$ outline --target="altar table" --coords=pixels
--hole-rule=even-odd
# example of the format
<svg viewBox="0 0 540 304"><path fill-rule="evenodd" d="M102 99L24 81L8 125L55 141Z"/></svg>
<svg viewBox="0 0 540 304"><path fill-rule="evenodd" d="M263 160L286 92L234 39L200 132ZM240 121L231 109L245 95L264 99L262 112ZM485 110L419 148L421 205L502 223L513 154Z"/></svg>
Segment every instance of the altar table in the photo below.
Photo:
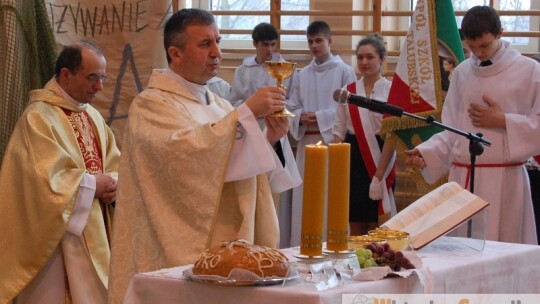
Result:
<svg viewBox="0 0 540 304"><path fill-rule="evenodd" d="M221 286L190 281L185 278L182 273L193 265L188 265L151 272L138 274L131 280L124 303L187 303L191 304L202 303L209 303L304 304L317 304L342 303L342 294L399 294L424 293L426 289L415 273L407 278L393 277L375 281L363 281L345 280L335 288L317 292L314 284L300 279L282 285L258 287ZM423 267L433 280L433 294L540 294L540 246L516 244L486 241L484 250L480 252L469 248L452 238L443 237L416 252L422 259ZM282 250L288 255L298 251L298 247Z"/></svg>

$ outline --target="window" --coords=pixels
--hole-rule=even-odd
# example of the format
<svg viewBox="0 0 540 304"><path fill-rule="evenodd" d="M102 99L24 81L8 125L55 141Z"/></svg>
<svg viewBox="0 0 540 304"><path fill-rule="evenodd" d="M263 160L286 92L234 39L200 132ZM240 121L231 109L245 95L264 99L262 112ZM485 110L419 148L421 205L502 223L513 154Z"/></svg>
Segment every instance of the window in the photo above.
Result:
<svg viewBox="0 0 540 304"><path fill-rule="evenodd" d="M186 7L198 7L214 11L225 11L225 14L216 14L216 21L222 33L223 40L221 44L223 48L252 48L251 30L258 24L262 22L266 22L271 23L270 16L271 0L261 0L257 1L249 0L194 0L192 1L186 1ZM280 28L286 30L305 30L309 23L309 16L281 16L280 23ZM281 10L292 11L309 11L309 0L285 0L281 2ZM289 44L305 43L305 36L301 35L280 35L281 43ZM238 14L233 13L238 10Z"/></svg>
<svg viewBox="0 0 540 304"><path fill-rule="evenodd" d="M540 8L540 4L536 3L531 3L531 0L501 0L495 2L494 7L499 13L501 17L501 23L504 30L503 39L512 43L513 47L522 52L538 52L538 38L512 34L513 32L522 33L529 32L539 28L539 16L527 15L519 13ZM470 8L477 5L489 5L490 1L484 0L453 0L454 11L466 11ZM458 27L461 23L463 16L456 16ZM537 7L531 7L532 5Z"/></svg>
<svg viewBox="0 0 540 304"><path fill-rule="evenodd" d="M392 77L397 60L410 23L411 16L417 1L413 0L368 0L364 1L354 0L176 0L188 7L197 7L213 11L219 24L223 38L221 44L223 59L219 75L231 82L234 70L246 56L254 53L251 36L251 32L254 26L263 21L273 23L281 30L280 41L280 53L288 60L297 62L299 68L309 64L311 58L306 41L305 30L310 22L317 19L325 20L331 25L333 34L332 53L339 55L346 62L356 67L354 49L358 41L365 35L376 31L382 34L386 42L389 55L385 69L385 76ZM505 32L502 38L512 43L514 48L526 55L538 54L540 33L540 0L452 0L459 26L466 11L474 5L493 5L499 11Z"/></svg>

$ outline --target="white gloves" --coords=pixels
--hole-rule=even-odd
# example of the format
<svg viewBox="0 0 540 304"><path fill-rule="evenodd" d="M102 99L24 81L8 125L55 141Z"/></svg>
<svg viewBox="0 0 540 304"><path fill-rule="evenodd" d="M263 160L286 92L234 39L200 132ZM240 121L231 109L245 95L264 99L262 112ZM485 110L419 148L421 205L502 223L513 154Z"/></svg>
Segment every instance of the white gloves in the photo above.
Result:
<svg viewBox="0 0 540 304"><path fill-rule="evenodd" d="M370 199L375 200L379 200L383 198L383 191L386 191L386 184L384 179L380 181L379 180L376 176L374 176L370 185L369 191L369 195Z"/></svg>

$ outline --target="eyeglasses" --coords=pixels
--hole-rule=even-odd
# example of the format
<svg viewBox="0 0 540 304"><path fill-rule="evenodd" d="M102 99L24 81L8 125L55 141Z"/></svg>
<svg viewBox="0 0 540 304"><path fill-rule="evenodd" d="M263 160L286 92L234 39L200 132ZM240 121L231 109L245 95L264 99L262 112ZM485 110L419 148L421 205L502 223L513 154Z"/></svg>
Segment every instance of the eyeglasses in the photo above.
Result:
<svg viewBox="0 0 540 304"><path fill-rule="evenodd" d="M107 75L90 74L85 78L92 83L97 83L98 81L105 82L107 79Z"/></svg>

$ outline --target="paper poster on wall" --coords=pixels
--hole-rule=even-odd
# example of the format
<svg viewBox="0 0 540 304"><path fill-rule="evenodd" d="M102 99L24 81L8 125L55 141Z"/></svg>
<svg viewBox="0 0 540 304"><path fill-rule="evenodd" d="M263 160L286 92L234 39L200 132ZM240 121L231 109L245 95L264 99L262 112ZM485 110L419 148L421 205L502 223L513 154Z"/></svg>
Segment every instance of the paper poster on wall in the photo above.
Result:
<svg viewBox="0 0 540 304"><path fill-rule="evenodd" d="M107 80L104 84L104 88L96 97L92 103L101 113L115 134L118 145L121 149L122 136L130 104L136 95L143 90L147 83L153 68L163 68L167 67L163 41L163 28L166 21L174 11L170 0L133 0L129 1L107 0L82 0L78 1L66 0L45 0L48 16L52 26L56 41L60 48L64 45L84 39L94 42L103 50L107 61Z"/></svg>

